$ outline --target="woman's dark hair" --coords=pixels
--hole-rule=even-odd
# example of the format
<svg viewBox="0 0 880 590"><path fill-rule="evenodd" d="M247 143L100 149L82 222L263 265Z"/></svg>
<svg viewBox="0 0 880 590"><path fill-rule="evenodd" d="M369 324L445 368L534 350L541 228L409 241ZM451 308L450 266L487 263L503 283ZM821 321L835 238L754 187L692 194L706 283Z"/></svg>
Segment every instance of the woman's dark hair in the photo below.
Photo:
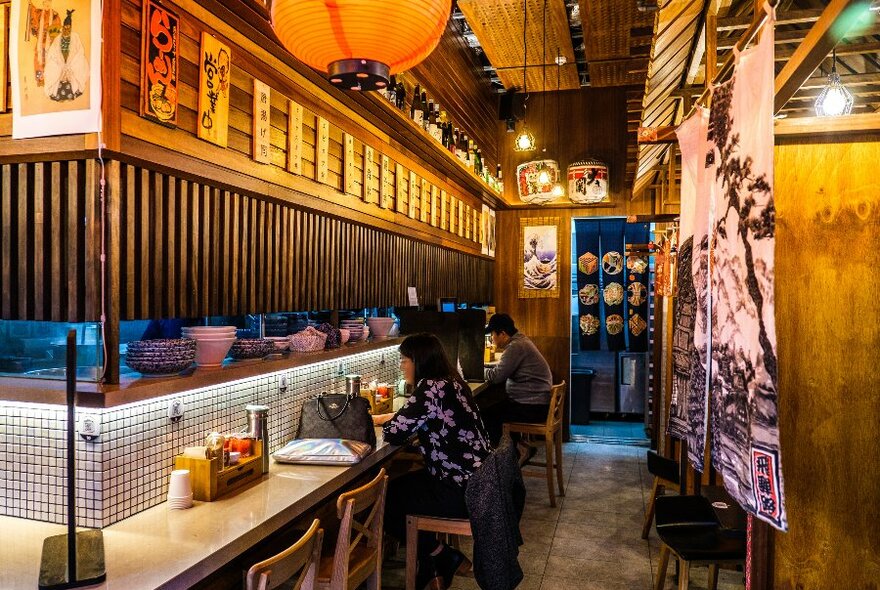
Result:
<svg viewBox="0 0 880 590"><path fill-rule="evenodd" d="M415 368L415 383L419 383L423 379L439 380L443 379L463 382L456 369L452 364L441 342L435 335L428 333L421 333L406 337L399 347L400 354L412 360Z"/></svg>

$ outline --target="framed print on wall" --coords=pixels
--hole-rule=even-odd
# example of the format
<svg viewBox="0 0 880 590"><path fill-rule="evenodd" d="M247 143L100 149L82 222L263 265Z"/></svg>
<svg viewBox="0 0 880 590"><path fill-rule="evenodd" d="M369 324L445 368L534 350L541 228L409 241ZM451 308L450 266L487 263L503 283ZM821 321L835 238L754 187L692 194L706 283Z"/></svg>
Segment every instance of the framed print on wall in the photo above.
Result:
<svg viewBox="0 0 880 590"><path fill-rule="evenodd" d="M179 20L177 14L152 0L145 0L143 4L142 22L141 89L140 114L144 117L169 126L176 126L178 111L179 26Z"/></svg>
<svg viewBox="0 0 880 590"><path fill-rule="evenodd" d="M525 218L520 220L520 242L522 249L522 263L519 267L518 298L553 298L559 296L559 281L558 266L559 244L558 217L544 217L542 218Z"/></svg>

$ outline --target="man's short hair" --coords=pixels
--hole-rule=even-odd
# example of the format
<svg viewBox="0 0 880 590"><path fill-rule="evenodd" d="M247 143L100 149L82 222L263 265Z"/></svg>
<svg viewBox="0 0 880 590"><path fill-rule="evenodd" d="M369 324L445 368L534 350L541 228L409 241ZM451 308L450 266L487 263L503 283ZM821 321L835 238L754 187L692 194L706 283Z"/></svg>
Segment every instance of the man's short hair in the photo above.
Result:
<svg viewBox="0 0 880 590"><path fill-rule="evenodd" d="M512 318L507 314L494 314L490 319L486 327L486 333L496 332L497 333L504 332L510 336L515 335L518 331Z"/></svg>

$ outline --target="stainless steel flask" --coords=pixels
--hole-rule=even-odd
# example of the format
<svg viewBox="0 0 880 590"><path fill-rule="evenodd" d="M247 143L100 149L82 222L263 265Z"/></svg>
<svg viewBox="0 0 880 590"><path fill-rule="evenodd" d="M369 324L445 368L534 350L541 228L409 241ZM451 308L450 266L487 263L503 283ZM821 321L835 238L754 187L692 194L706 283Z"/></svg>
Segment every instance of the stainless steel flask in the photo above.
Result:
<svg viewBox="0 0 880 590"><path fill-rule="evenodd" d="M247 405L245 409L247 413L248 431L252 437L261 441L262 453L262 471L264 474L269 472L269 442L267 422L268 406L262 405Z"/></svg>

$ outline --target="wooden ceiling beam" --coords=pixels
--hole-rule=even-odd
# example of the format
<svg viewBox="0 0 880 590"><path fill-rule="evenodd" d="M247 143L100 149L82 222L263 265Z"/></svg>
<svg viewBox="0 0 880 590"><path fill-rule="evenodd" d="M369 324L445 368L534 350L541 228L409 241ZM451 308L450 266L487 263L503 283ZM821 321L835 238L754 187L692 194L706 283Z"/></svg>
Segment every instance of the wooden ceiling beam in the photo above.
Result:
<svg viewBox="0 0 880 590"><path fill-rule="evenodd" d="M825 135L838 135L860 133L873 133L880 132L880 113L867 113L842 117L806 117L777 120L774 125L774 132L777 137L787 137Z"/></svg>
<svg viewBox="0 0 880 590"><path fill-rule="evenodd" d="M836 52L839 57L868 54L880 53L880 42L875 41L855 44L840 44L835 48ZM775 54L775 61L786 61L792 58L795 54L796 48L777 48Z"/></svg>
<svg viewBox="0 0 880 590"><path fill-rule="evenodd" d="M820 8L810 9L790 11L783 15L777 15L776 26L793 24L810 23L818 21L824 10ZM753 20L753 15L750 11L739 16L727 17L718 19L718 32L742 30L749 28Z"/></svg>
<svg viewBox="0 0 880 590"><path fill-rule="evenodd" d="M844 29L847 16L852 23L856 20L852 11L866 10L868 5L864 0L831 0L810 30L803 42L798 46L791 58L785 64L775 81L775 111L778 112L815 70L848 31Z"/></svg>
<svg viewBox="0 0 880 590"><path fill-rule="evenodd" d="M792 44L802 42L808 33L810 29L801 29L803 30L783 31L776 31L774 37L774 41L776 45ZM880 34L880 26L873 26L867 29L861 29L856 33L852 34L849 38L855 38L872 37ZM738 40L738 36L727 36L718 40L718 50L730 50Z"/></svg>

